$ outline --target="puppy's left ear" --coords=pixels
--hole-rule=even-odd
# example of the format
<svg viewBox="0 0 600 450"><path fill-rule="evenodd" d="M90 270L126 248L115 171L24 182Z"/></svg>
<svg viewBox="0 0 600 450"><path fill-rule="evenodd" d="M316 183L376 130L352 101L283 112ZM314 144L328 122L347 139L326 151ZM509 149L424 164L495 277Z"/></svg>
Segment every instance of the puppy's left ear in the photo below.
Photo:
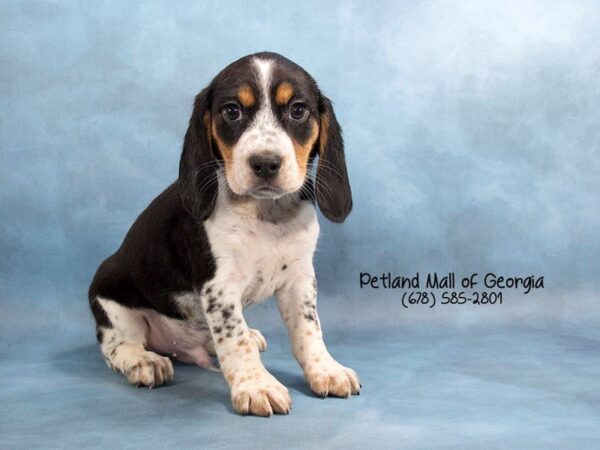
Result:
<svg viewBox="0 0 600 450"><path fill-rule="evenodd" d="M206 88L198 94L195 100L193 112L189 122L189 126L184 139L183 149L180 161L179 176L180 194L184 208L197 220L204 221L209 217L213 210L218 190L217 172L218 164L212 150L210 103L210 89Z"/></svg>
<svg viewBox="0 0 600 450"><path fill-rule="evenodd" d="M320 117L319 158L316 177L315 196L318 206L325 217L333 222L340 223L344 221L352 209L352 197L344 154L344 146L340 126L335 117L331 101L324 96L320 94L319 107Z"/></svg>

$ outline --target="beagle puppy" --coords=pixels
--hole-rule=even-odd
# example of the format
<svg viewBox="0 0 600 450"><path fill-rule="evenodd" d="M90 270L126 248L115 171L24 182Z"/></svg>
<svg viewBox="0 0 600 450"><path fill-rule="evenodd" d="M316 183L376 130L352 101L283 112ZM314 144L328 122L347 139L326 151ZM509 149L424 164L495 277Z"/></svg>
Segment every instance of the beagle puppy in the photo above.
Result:
<svg viewBox="0 0 600 450"><path fill-rule="evenodd" d="M316 306L317 286L312 260L320 230L314 204L333 222L344 222L353 205L340 129L330 101L322 94L311 76L299 66L278 54L265 52L247 56L226 67L196 98L183 145L178 180L161 193L137 218L117 251L100 265L89 290L89 301L95 320L101 353L109 367L124 374L132 385L158 386L174 378L172 359L213 369L211 356L217 356L221 371L230 386L233 406L238 413L265 416L289 412L291 401L288 391L262 364L259 352L266 349L266 341L259 331L248 327L243 315L243 309L275 294L281 316L289 331L293 352L312 391L320 396L348 397L359 393L360 385L356 372L338 363L325 348ZM311 169L317 160L316 177Z"/></svg>

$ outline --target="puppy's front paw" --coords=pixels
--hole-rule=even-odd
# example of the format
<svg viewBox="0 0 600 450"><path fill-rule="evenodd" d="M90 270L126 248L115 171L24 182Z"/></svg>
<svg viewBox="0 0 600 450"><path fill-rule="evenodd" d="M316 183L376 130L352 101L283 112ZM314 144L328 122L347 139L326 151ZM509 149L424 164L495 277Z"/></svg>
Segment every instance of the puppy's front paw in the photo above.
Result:
<svg viewBox="0 0 600 450"><path fill-rule="evenodd" d="M351 395L359 395L361 386L358 376L354 370L343 366L332 359L323 361L318 358L314 358L316 359L305 367L305 377L312 391L321 397L332 396L347 398Z"/></svg>
<svg viewBox="0 0 600 450"><path fill-rule="evenodd" d="M137 356L132 356L125 373L129 382L134 385L138 386L143 385L150 388L161 385L173 378L174 372L172 363L170 359L149 351L145 351Z"/></svg>
<svg viewBox="0 0 600 450"><path fill-rule="evenodd" d="M284 386L265 370L263 374L245 375L242 376L232 384L232 401L234 409L239 413L244 415L249 414L268 417L274 413L283 414L288 414L291 407L292 402L286 387Z"/></svg>

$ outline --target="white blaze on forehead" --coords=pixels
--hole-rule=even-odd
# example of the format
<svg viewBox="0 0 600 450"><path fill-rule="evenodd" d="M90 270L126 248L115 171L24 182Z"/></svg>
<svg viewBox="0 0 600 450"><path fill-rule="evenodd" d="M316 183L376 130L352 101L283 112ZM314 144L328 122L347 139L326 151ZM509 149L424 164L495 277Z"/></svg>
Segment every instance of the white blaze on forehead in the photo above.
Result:
<svg viewBox="0 0 600 450"><path fill-rule="evenodd" d="M251 127L258 129L261 133L271 129L279 128L271 107L270 88L272 81L274 62L273 60L254 58L253 62L258 72L259 83L261 92L261 98L259 110L258 110L253 123Z"/></svg>
<svg viewBox="0 0 600 450"><path fill-rule="evenodd" d="M254 58L253 62L258 71L259 77L260 86L262 91L262 96L261 107L270 106L269 87L271 83L273 67L273 61L259 58Z"/></svg>

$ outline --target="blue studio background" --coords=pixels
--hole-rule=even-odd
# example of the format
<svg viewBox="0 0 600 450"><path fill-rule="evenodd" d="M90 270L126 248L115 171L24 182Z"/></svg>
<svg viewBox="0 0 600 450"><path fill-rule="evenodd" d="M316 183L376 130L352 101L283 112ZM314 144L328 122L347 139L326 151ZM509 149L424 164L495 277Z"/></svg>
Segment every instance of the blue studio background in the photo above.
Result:
<svg viewBox="0 0 600 450"><path fill-rule="evenodd" d="M600 4L582 1L352 2L310 0L283 5L278 2L61 2L1 1L0 6L0 106L1 172L0 215L0 447L8 448L229 446L359 448L598 448L600 444L600 309L597 298L600 285ZM290 416L267 419L235 416L222 375L177 364L172 385L150 391L133 388L104 365L97 349L85 292L100 261L115 250L138 213L176 177L180 151L194 97L225 65L244 55L264 50L279 52L306 68L334 102L344 133L355 208L343 226L324 222L316 263L320 289L319 305L327 343L334 357L358 371L364 388L361 397L321 400L311 396L288 349L286 333L272 302L248 310L248 322L262 330L270 344L263 362L289 388L295 403ZM359 273L365 271L413 275L418 271L545 276L545 289L526 294L505 290L503 305L402 308L398 291L359 289Z"/></svg>

